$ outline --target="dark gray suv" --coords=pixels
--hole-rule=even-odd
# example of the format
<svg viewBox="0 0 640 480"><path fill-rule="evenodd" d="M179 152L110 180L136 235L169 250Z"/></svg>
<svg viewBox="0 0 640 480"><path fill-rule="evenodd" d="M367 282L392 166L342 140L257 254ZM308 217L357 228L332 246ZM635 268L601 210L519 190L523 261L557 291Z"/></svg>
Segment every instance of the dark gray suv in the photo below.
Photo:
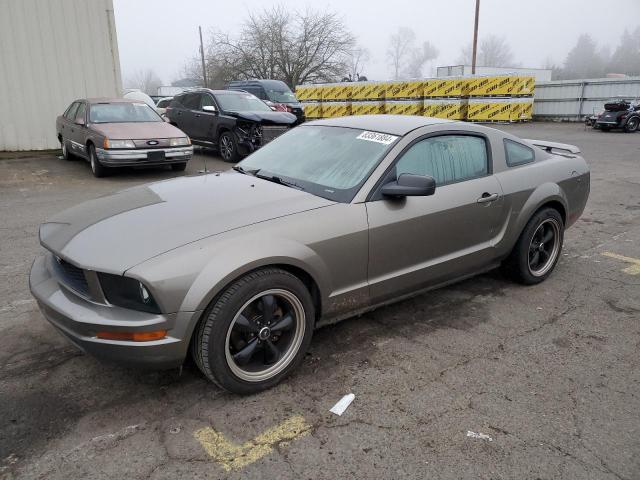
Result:
<svg viewBox="0 0 640 480"><path fill-rule="evenodd" d="M187 133L194 144L218 149L224 161L235 162L272 140L296 124L296 116L290 113L274 111L264 102L250 93L237 91L200 89L177 95L166 109L166 115L171 123Z"/></svg>

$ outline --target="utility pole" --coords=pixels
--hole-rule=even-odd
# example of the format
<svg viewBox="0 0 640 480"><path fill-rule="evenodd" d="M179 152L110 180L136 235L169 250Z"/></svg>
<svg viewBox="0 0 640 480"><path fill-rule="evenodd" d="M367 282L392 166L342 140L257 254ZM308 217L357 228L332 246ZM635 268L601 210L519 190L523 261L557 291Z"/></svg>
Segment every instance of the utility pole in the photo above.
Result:
<svg viewBox="0 0 640 480"><path fill-rule="evenodd" d="M477 46L478 28L479 18L480 0L476 0L475 17L474 34L473 38L472 57L472 74L476 74L476 66Z"/></svg>
<svg viewBox="0 0 640 480"><path fill-rule="evenodd" d="M204 49L203 46L202 31L201 26L199 26L200 48L200 50L202 66L204 85L205 88L208 88L207 75L205 65Z"/></svg>

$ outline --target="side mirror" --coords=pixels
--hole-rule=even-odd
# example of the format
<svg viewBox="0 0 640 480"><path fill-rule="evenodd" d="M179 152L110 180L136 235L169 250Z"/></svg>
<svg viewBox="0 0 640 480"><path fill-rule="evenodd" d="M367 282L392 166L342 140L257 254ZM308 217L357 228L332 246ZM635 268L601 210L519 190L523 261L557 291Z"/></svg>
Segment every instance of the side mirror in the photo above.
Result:
<svg viewBox="0 0 640 480"><path fill-rule="evenodd" d="M203 111L211 113L216 113L217 111L215 107L216 106L203 106L202 109Z"/></svg>
<svg viewBox="0 0 640 480"><path fill-rule="evenodd" d="M84 118L83 117L80 117L76 118L74 123L77 125L84 126L86 123Z"/></svg>
<svg viewBox="0 0 640 480"><path fill-rule="evenodd" d="M397 180L389 183L382 187L381 192L384 196L394 197L421 196L429 196L435 193L436 184L434 178L430 176L426 176L404 173L399 176Z"/></svg>

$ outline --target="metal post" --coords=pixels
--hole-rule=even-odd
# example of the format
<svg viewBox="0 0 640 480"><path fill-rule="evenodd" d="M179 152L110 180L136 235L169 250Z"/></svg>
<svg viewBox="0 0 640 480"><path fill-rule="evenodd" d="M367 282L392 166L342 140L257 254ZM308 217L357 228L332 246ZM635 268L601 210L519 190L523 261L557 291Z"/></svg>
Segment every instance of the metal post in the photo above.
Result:
<svg viewBox="0 0 640 480"><path fill-rule="evenodd" d="M201 26L199 26L200 48L202 67L204 83L204 87L208 89L207 74L205 64L204 50L203 46L202 31Z"/></svg>
<svg viewBox="0 0 640 480"><path fill-rule="evenodd" d="M584 99L584 94L585 90L586 80L581 81L581 90L579 100L578 116L578 120L579 122L582 116L582 110Z"/></svg>
<svg viewBox="0 0 640 480"><path fill-rule="evenodd" d="M477 45L478 30L479 18L480 0L476 0L475 17L474 31L472 51L472 74L476 74L476 67Z"/></svg>

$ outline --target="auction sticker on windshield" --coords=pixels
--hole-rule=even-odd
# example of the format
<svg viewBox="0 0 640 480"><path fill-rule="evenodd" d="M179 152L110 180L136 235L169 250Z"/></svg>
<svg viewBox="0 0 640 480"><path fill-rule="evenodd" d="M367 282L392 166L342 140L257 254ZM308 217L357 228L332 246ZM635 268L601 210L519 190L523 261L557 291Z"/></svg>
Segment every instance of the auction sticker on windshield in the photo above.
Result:
<svg viewBox="0 0 640 480"><path fill-rule="evenodd" d="M367 131L363 131L356 139L371 141L383 144L388 145L395 141L399 137L391 135L375 132Z"/></svg>

